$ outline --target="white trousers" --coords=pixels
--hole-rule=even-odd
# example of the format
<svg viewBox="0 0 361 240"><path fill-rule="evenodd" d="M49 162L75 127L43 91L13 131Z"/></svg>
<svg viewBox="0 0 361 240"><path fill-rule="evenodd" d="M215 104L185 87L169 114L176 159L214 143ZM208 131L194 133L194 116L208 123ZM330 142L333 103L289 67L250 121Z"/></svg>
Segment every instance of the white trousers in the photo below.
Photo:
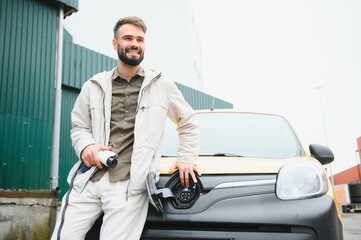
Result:
<svg viewBox="0 0 361 240"><path fill-rule="evenodd" d="M60 234L60 239L57 239L58 231L62 218L62 214L66 205L66 197L69 193L69 190L63 198L61 208L51 240L83 240L87 232L91 228L98 217L104 212L103 223L100 232L100 240L138 240L141 235L147 215L148 205L148 198L146 193L126 197L129 180L120 181L113 183L109 183L109 177L108 172L97 182L89 181L81 194L77 193L74 189L70 192L68 204L65 210L64 221Z"/></svg>

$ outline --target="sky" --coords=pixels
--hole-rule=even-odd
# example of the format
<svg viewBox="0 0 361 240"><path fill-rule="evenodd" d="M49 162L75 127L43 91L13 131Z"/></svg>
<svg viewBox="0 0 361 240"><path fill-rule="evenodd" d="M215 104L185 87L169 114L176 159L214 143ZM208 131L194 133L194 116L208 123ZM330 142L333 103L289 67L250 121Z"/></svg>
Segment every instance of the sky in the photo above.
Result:
<svg viewBox="0 0 361 240"><path fill-rule="evenodd" d="M124 5L122 1L112 0L99 1L93 0L79 0L79 11L65 20L65 29L69 31L75 43L112 57L117 57L111 44L113 26L119 18L128 15L137 15L143 18L148 26L146 53L144 64L161 70L163 65L169 72L180 67L178 62L182 57L182 51L188 47L186 34L176 34L189 23L178 21L176 16L183 13L182 4L190 4L197 27L197 34L200 40L200 50L202 57L203 82L202 91L233 103L235 110L272 113L283 115L290 122L305 148L312 143L327 145L334 151L335 160L331 165L333 174L354 166L358 163L356 138L361 137L361 94L361 13L361 0L305 0L301 1L287 0L172 0L133 0Z"/></svg>

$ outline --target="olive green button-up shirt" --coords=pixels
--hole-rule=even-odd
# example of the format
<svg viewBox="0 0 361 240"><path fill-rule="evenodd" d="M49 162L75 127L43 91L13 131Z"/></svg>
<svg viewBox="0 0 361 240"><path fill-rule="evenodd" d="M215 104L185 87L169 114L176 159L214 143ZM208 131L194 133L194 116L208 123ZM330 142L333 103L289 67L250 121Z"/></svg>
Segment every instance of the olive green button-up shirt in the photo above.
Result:
<svg viewBox="0 0 361 240"><path fill-rule="evenodd" d="M117 71L115 71L112 77L112 100L111 109L110 132L109 146L112 146L112 151L118 154L118 165L114 168L103 167L103 169L98 169L97 171L91 179L93 181L99 181L106 171L109 171L109 178L110 182L114 182L129 179L130 175L131 158L133 149L134 137L134 128L137 103L139 92L144 79L144 70L141 68L129 81L120 77Z"/></svg>

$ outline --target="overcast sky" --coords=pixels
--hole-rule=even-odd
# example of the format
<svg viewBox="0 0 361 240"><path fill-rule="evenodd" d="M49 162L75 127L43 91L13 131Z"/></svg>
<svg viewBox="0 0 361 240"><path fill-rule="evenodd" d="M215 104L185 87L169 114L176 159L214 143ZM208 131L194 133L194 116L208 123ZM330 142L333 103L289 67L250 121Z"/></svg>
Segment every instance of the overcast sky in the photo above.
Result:
<svg viewBox="0 0 361 240"><path fill-rule="evenodd" d="M256 111L280 114L286 117L294 128L305 148L311 143L328 144L334 152L336 159L332 165L332 171L336 173L355 165L357 161L355 151L357 149L356 138L361 136L361 113L360 109L361 97L361 1L355 0L325 0L321 1L309 0L298 1L286 0L257 0L253 1L231 0L172 0L138 0L128 1L127 6L121 5L122 1L112 0L99 1L93 0L79 0L79 11L66 19L65 28L74 36L74 42L112 57L116 56L111 46L112 28L116 20L125 15L139 15L149 22L158 26L157 34L147 34L147 50L161 38L169 44L160 54L170 63L176 56L176 50L182 49L182 44L170 33L172 29L172 21L177 21L174 12L174 4L190 3L192 5L200 39L203 62L203 91L233 103L235 108L242 111ZM169 23L162 21L157 24L157 15L168 13ZM147 65L151 65L152 61L151 55L146 55ZM155 61L156 68L162 68Z"/></svg>

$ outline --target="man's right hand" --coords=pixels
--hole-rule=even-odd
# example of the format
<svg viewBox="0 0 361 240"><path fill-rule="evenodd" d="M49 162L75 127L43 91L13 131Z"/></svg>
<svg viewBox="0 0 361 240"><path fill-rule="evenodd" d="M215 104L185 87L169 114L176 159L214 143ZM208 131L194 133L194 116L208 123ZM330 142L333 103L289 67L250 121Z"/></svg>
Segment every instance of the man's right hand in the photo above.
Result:
<svg viewBox="0 0 361 240"><path fill-rule="evenodd" d="M84 163L87 167L90 167L94 165L97 165L98 168L103 168L103 166L99 158L99 151L106 150L111 150L112 148L112 147L99 144L91 144L84 148L81 154L81 158Z"/></svg>

